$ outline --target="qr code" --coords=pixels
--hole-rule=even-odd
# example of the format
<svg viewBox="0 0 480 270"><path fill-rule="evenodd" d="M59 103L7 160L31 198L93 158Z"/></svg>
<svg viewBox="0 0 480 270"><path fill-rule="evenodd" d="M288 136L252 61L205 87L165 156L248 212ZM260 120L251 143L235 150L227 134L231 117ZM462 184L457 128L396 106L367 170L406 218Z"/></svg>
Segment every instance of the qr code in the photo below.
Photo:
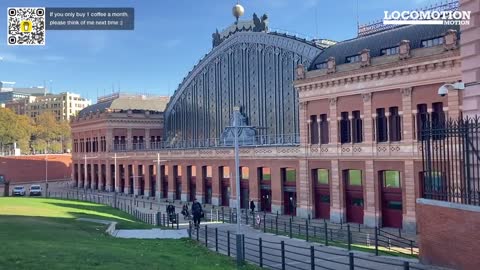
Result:
<svg viewBox="0 0 480 270"><path fill-rule="evenodd" d="M23 7L19 8L8 8L8 16L7 43L10 45L45 45L45 8L34 8Z"/></svg>

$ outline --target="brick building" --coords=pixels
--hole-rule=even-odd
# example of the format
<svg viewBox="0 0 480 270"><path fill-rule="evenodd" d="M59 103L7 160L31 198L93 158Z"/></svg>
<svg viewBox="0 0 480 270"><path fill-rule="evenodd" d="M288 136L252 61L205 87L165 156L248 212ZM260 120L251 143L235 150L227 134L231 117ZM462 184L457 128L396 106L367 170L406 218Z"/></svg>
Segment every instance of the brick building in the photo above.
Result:
<svg viewBox="0 0 480 270"><path fill-rule="evenodd" d="M73 179L81 187L110 190L142 196L152 196L187 201L194 199L215 205L236 206L233 152L228 131L234 113L239 113L248 129L239 134L243 145L240 152L241 207L248 207L248 201L254 200L260 210L305 217L323 218L338 222L354 222L372 226L402 227L407 230L416 230L416 199L421 193L422 170L418 133L426 119L442 119L459 116L462 104L458 91L450 91L447 97L439 97L436 91L441 84L461 80L458 26L405 26L366 35L338 43L317 41L311 42L283 34L268 31L268 27L244 23L242 29L214 34L214 47L184 79L166 107L118 107L116 111L102 102L86 108L72 123L74 141L73 164Z"/></svg>

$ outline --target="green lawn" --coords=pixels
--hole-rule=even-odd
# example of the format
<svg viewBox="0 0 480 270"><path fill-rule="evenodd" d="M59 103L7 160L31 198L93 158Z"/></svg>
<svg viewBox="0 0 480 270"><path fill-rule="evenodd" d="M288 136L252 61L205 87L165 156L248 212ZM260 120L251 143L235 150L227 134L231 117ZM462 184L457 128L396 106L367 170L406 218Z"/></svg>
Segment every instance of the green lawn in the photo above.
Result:
<svg viewBox="0 0 480 270"><path fill-rule="evenodd" d="M100 224L77 221L77 217L84 217L101 219L116 220L122 228L146 228L151 227L136 220L132 216L106 206L84 202L37 198L0 198L0 269L7 269L145 269L235 269L234 261L227 257L218 255L187 239L181 240L153 240L119 239L105 234L105 226ZM257 269L247 265L244 269Z"/></svg>

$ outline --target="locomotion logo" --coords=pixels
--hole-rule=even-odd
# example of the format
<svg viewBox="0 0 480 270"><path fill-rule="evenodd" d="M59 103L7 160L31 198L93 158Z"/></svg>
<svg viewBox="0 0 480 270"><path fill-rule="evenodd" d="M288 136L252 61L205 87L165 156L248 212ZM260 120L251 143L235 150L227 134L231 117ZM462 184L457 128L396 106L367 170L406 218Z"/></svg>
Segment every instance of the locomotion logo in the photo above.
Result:
<svg viewBox="0 0 480 270"><path fill-rule="evenodd" d="M384 24L397 25L419 24L430 25L470 25L470 16L471 11L446 11L426 10L424 11L384 11L384 17L383 22Z"/></svg>

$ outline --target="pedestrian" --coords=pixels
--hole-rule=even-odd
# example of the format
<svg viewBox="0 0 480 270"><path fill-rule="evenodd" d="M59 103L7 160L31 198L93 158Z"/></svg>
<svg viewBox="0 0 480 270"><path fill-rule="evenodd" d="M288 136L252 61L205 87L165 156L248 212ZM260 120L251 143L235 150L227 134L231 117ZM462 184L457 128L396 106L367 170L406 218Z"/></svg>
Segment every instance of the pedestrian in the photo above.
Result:
<svg viewBox="0 0 480 270"><path fill-rule="evenodd" d="M194 223L195 228L199 228L200 224L200 222L202 215L203 212L201 204L195 199L192 205L192 212Z"/></svg>
<svg viewBox="0 0 480 270"><path fill-rule="evenodd" d="M255 204L253 200L251 200L250 205L251 213L254 214L255 208Z"/></svg>

